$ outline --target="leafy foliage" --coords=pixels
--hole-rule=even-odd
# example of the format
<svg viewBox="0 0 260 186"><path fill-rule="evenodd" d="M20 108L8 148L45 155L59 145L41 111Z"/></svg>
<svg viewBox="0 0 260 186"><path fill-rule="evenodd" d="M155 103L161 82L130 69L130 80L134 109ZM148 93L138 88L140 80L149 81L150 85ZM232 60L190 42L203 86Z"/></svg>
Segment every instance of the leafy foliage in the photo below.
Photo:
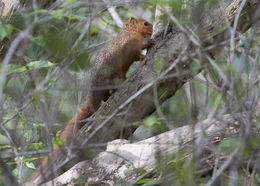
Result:
<svg viewBox="0 0 260 186"><path fill-rule="evenodd" d="M88 80L90 76L90 67L102 45L114 37L120 31L109 11L97 2L90 3L85 1L66 0L61 3L45 4L38 3L36 7L30 3L26 2L24 7L13 13L8 23L0 24L1 57L0 76L4 85L0 93L0 108L1 124L6 130L0 129L0 147L1 155L12 172L20 182L24 182L35 169L38 161L45 155L44 150L50 150L51 145L62 146L66 144L66 140L60 140L59 136L66 123L75 113L79 105L84 102L88 88ZM211 55L207 48L203 48L203 38L199 29L193 26L200 21L201 15L211 10L219 1L196 0L192 1L182 0L150 0L141 3L132 5L121 2L111 1L120 17L125 20L132 16L153 19L156 6L165 6L178 19L179 23L187 32L186 37L192 35L195 39L201 38L201 48L195 48L194 52L200 51L199 55L183 54L176 51L169 51L170 54L183 55L192 61L188 74L199 74L191 81L185 84L179 91L152 114L142 121L133 123L134 126L140 126L137 132L129 139L134 140L147 138L175 128L205 120L215 118L222 119L224 115L236 121L240 131L237 135L223 139L217 144L207 147L206 156L201 152L205 150L194 142L194 153L187 153L181 150L165 158L158 158L155 176L146 177L139 180L135 183L140 185L152 182L167 183L177 185L205 185L214 176L214 162L220 162L227 159L238 148L238 153L234 156L235 166L230 166L225 173L217 178L214 184L225 185L230 185L244 181L249 183L248 178L254 177L251 185L258 185L260 177L260 173L251 163L259 149L260 141L258 136L251 135L253 129L258 131L260 127L259 116L254 118L256 103L259 99L259 47L260 43L259 28L252 27L245 33L235 37L235 41L226 40L222 51L216 55ZM161 18L171 30L180 29L172 21L168 12L164 12ZM164 59L155 59L154 68L162 72L166 66ZM20 39L7 64L2 63L18 39ZM215 66L208 61L204 63L205 53L214 61ZM131 68L127 77L131 76L139 65L135 64ZM19 38L19 34L30 28L26 36ZM116 185L128 185L128 181L122 180ZM204 135L202 137L210 141L212 137ZM4 169L0 165L0 176L4 173ZM236 174L236 181L228 179ZM141 170L139 174L144 175L147 170ZM159 93L163 96L163 90L158 88ZM96 156L96 152L90 152L91 156ZM0 178L0 186L5 183ZM78 180L79 183L85 183L85 180ZM171 75L182 75L177 72ZM239 169L244 167L244 172ZM167 81L168 77L161 81ZM219 168L217 164L215 169ZM235 173L231 171L236 169Z"/></svg>

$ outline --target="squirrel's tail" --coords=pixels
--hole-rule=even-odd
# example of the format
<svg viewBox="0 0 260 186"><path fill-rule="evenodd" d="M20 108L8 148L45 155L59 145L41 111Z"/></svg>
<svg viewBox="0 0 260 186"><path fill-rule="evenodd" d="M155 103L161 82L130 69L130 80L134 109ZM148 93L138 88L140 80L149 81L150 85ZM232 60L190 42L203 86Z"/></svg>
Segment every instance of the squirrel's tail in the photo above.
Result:
<svg viewBox="0 0 260 186"><path fill-rule="evenodd" d="M85 102L85 103L82 108L79 108L77 114L71 119L62 133L60 137L61 141L62 140L70 141L73 135L76 132L81 128L83 127L86 122L85 120L93 114L93 110L91 106L91 104L87 104L90 102ZM32 176L30 179L31 182L36 182L36 179L41 176L40 175L44 173L44 168L47 167L48 163L51 161L48 161L56 157L60 150L60 147L56 146L55 146L52 152L42 161L41 165Z"/></svg>

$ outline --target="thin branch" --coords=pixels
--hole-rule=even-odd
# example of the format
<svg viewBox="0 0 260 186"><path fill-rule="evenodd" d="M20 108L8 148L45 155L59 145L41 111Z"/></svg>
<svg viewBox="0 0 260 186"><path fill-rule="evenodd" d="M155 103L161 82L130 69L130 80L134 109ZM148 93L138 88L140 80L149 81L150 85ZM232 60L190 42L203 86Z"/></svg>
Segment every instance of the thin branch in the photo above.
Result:
<svg viewBox="0 0 260 186"><path fill-rule="evenodd" d="M112 6L110 0L103 0L104 3L106 3L106 5L108 9L108 10L117 26L120 28L124 27L123 26L123 22L116 10L115 7L116 6Z"/></svg>
<svg viewBox="0 0 260 186"><path fill-rule="evenodd" d="M238 25L239 18L244 7L247 1L248 0L243 0L240 5L237 13L234 19L234 24L232 29L231 30L230 45L230 60L228 61L228 65L229 65L233 62L234 58L234 50L235 46L234 41L235 36L237 27Z"/></svg>

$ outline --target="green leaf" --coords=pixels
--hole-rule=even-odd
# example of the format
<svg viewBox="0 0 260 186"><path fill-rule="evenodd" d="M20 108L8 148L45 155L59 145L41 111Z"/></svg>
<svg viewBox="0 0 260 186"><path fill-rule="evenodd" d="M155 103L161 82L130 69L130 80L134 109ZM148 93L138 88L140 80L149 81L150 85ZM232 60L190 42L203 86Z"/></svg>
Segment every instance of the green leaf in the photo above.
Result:
<svg viewBox="0 0 260 186"><path fill-rule="evenodd" d="M34 136L34 134L33 130L25 130L23 135L25 138L28 143Z"/></svg>
<svg viewBox="0 0 260 186"><path fill-rule="evenodd" d="M1 41L5 38L9 36L10 36L13 31L13 26L9 24L0 24L0 39Z"/></svg>
<svg viewBox="0 0 260 186"><path fill-rule="evenodd" d="M67 17L71 20L77 19L80 20L85 20L86 18L86 17L83 13L82 15L72 14L70 13Z"/></svg>
<svg viewBox="0 0 260 186"><path fill-rule="evenodd" d="M46 45L46 41L45 43L44 39L42 35L40 35L36 37L32 36L27 37L34 43L39 46L44 47Z"/></svg>
<svg viewBox="0 0 260 186"><path fill-rule="evenodd" d="M17 72L22 72L26 71L26 67L25 66L21 67L17 65L13 64L9 64L8 67L8 71L7 69L8 73Z"/></svg>
<svg viewBox="0 0 260 186"><path fill-rule="evenodd" d="M18 174L18 169L16 167L15 170L14 168L12 172L13 174L13 175L17 176Z"/></svg>
<svg viewBox="0 0 260 186"><path fill-rule="evenodd" d="M57 130L56 137L57 138L59 138L62 132L60 129L58 132Z"/></svg>
<svg viewBox="0 0 260 186"><path fill-rule="evenodd" d="M66 140L62 140L58 138L56 138L56 140L54 142L55 145L59 147L64 145L66 142Z"/></svg>
<svg viewBox="0 0 260 186"><path fill-rule="evenodd" d="M39 68L43 68L55 66L56 64L51 62L47 60L40 60L38 61L33 61L26 65L27 66L31 68L37 68L35 69Z"/></svg>
<svg viewBox="0 0 260 186"><path fill-rule="evenodd" d="M61 5L61 7L69 6L70 5L78 1L76 0L65 0Z"/></svg>
<svg viewBox="0 0 260 186"><path fill-rule="evenodd" d="M43 14L48 13L50 11L45 9L40 9L39 8L38 13Z"/></svg>
<svg viewBox="0 0 260 186"><path fill-rule="evenodd" d="M137 127L141 126L141 123L139 122L134 122L133 121L132 126L136 126Z"/></svg>
<svg viewBox="0 0 260 186"><path fill-rule="evenodd" d="M238 136L235 136L228 138L221 141L221 143L219 147L222 153L223 152L227 154L230 154L236 147L238 142L237 137Z"/></svg>
<svg viewBox="0 0 260 186"><path fill-rule="evenodd" d="M142 184L150 182L155 180L155 178L145 178L140 180L136 183L138 184Z"/></svg>
<svg viewBox="0 0 260 186"><path fill-rule="evenodd" d="M29 63L25 66L21 66L23 67L13 64L8 64L7 73L8 74L16 72L23 72L27 70L36 69L44 68L49 67L55 66L56 64L47 60L40 60L38 61L33 61Z"/></svg>
<svg viewBox="0 0 260 186"><path fill-rule="evenodd" d="M51 79L47 82L50 84L55 84L55 81L52 79Z"/></svg>
<svg viewBox="0 0 260 186"><path fill-rule="evenodd" d="M36 168L32 162L25 162L25 164L28 168L35 169L36 169Z"/></svg>
<svg viewBox="0 0 260 186"><path fill-rule="evenodd" d="M29 147L30 149L35 150L44 149L44 143L41 141L36 143L31 143ZM37 157L36 159L38 159Z"/></svg>
<svg viewBox="0 0 260 186"><path fill-rule="evenodd" d="M59 130L56 134L56 135L55 139L53 143L57 146L62 146L66 143L66 139L62 140L60 138L61 132L63 131Z"/></svg>
<svg viewBox="0 0 260 186"><path fill-rule="evenodd" d="M132 167L127 168L124 172L127 173L131 172L135 169Z"/></svg>
<svg viewBox="0 0 260 186"><path fill-rule="evenodd" d="M156 117L152 115L152 116L147 117L144 121L145 125L150 127L155 125L156 121L157 121L157 117Z"/></svg>
<svg viewBox="0 0 260 186"><path fill-rule="evenodd" d="M140 169L142 170L139 170L139 174L142 175L148 172L144 169Z"/></svg>
<svg viewBox="0 0 260 186"><path fill-rule="evenodd" d="M90 35L93 35L91 36L98 34L99 30L99 28L97 26L93 25L90 27Z"/></svg>
<svg viewBox="0 0 260 186"><path fill-rule="evenodd" d="M51 11L51 13L57 20L61 20L63 17L63 10L61 9L57 9L59 10Z"/></svg>

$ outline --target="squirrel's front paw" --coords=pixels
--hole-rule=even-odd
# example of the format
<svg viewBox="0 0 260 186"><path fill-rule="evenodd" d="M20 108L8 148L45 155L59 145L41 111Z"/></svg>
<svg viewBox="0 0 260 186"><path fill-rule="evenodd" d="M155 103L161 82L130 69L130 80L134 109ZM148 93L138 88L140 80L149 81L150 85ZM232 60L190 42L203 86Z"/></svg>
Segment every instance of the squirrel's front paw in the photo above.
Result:
<svg viewBox="0 0 260 186"><path fill-rule="evenodd" d="M155 40L154 39L150 39L148 42L148 48L151 48L154 44L155 46Z"/></svg>
<svg viewBox="0 0 260 186"><path fill-rule="evenodd" d="M142 49L148 49L152 47L150 46L152 46L155 44L155 40L151 39L149 39L149 41L145 44L143 45Z"/></svg>
<svg viewBox="0 0 260 186"><path fill-rule="evenodd" d="M139 59L139 61L143 61L143 60L146 56L147 55L140 54Z"/></svg>

